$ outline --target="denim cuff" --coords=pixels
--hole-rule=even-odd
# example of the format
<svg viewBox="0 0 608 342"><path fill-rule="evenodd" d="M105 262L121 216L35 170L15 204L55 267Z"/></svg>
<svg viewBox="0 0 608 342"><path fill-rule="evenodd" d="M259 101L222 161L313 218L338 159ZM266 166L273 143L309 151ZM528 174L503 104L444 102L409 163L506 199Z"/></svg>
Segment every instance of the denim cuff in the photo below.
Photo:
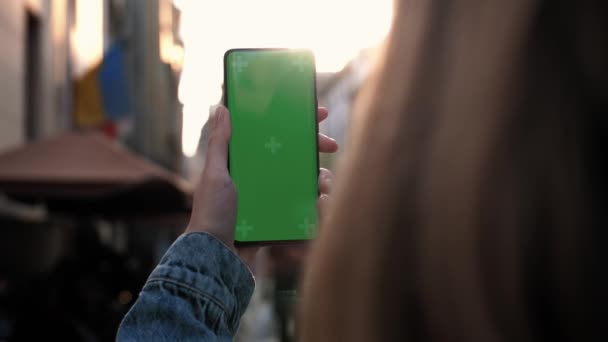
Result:
<svg viewBox="0 0 608 342"><path fill-rule="evenodd" d="M224 311L230 329L235 333L238 328L239 322L251 298L255 286L254 277L249 269L234 252L219 240L208 233L195 232L182 235L173 243L149 278L148 282L168 281L187 289L196 294L202 299L212 301Z"/></svg>

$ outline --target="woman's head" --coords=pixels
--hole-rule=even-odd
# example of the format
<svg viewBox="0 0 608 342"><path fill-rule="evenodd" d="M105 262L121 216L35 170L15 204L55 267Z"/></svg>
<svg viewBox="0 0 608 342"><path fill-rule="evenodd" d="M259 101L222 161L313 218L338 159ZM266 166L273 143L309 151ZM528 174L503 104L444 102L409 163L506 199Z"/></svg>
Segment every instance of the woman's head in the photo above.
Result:
<svg viewBox="0 0 608 342"><path fill-rule="evenodd" d="M601 276L602 242L608 241L603 231L606 164L603 153L604 129L608 129L608 12L603 1L470 1L458 2L434 1L396 1L393 26L376 71L359 97L348 152L338 174L334 201L310 260L304 287L301 334L310 341L439 340L496 341L500 340L591 339L599 337L602 288L608 285Z"/></svg>

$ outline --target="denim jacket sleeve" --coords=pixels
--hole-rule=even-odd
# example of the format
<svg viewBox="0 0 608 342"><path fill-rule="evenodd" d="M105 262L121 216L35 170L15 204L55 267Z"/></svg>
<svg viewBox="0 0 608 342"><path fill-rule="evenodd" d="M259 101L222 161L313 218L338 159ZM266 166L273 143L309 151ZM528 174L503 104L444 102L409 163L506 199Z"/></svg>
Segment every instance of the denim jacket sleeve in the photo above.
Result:
<svg viewBox="0 0 608 342"><path fill-rule="evenodd" d="M238 328L240 319L248 304L254 288L254 280L250 271L230 249L214 237L205 233L188 233L178 238L168 250L148 279L134 305L124 318L119 328L117 337L117 341L192 341L231 341Z"/></svg>

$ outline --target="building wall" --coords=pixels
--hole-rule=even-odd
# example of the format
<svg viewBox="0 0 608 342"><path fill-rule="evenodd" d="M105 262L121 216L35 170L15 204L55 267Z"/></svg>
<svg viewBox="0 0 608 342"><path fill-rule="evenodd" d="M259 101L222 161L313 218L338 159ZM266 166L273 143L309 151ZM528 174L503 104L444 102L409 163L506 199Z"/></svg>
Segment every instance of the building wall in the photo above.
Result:
<svg viewBox="0 0 608 342"><path fill-rule="evenodd" d="M72 82L73 66L70 61L76 48L70 38L70 32L74 19L74 7L80 0L0 0L0 152L33 140L53 135L72 128ZM124 6L124 18L118 18L122 28L119 32L111 32L113 28L109 17L105 17L104 42L107 48L112 42L123 42L126 51L128 75L133 87L132 94L134 103L133 132L128 142L137 152L162 165L172 169L178 167L180 133L178 128L177 75L170 66L161 61L159 50L159 2L169 0L141 0L119 1L103 0L107 9L112 4ZM36 61L34 70L35 88L31 93L27 86L27 71L32 69L27 66L28 26L28 12L36 18L38 37ZM33 100L35 105L34 115L28 115L27 107Z"/></svg>
<svg viewBox="0 0 608 342"><path fill-rule="evenodd" d="M22 1L0 1L0 42L1 46L0 57L0 150L20 144L24 141L24 107L23 102L24 72L23 68L24 42L23 38L24 26L24 13Z"/></svg>
<svg viewBox="0 0 608 342"><path fill-rule="evenodd" d="M180 152L178 143L180 132L178 128L177 76L168 64L163 63L160 57L159 34L159 0L132 0L127 2L125 15L127 26L124 38L127 57L127 66L133 89L134 114L133 133L128 142L133 149L151 160L169 169L174 170L178 167Z"/></svg>
<svg viewBox="0 0 608 342"><path fill-rule="evenodd" d="M44 0L47 9L46 15L47 19L46 56L45 60L47 64L46 70L47 78L45 89L47 90L46 97L46 104L49 111L42 111L42 126L39 132L40 136L49 136L72 128L72 101L73 93L71 77L72 73L70 50L70 31L71 27L70 0Z"/></svg>
<svg viewBox="0 0 608 342"><path fill-rule="evenodd" d="M72 124L69 116L71 91L69 72L69 0L0 0L0 45L2 50L0 54L0 151L22 144L31 139L35 139L51 135L68 128ZM35 85L35 97L26 91L27 64L27 21L28 13L36 20L38 36L36 52ZM28 127L26 123L26 105L27 101L33 101L35 108Z"/></svg>

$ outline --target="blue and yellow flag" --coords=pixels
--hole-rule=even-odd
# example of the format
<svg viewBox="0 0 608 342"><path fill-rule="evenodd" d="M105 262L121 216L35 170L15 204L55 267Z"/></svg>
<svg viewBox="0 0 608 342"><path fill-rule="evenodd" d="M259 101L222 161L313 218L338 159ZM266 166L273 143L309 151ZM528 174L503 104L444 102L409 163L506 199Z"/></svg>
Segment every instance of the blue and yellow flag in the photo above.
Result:
<svg viewBox="0 0 608 342"><path fill-rule="evenodd" d="M100 64L94 67L86 73L81 79L76 82L74 92L74 118L76 126L84 128L95 127L102 127L109 123L116 122L128 116L132 113L132 105L127 76L127 71L125 63L123 50L118 46L113 46L108 50Z"/></svg>

